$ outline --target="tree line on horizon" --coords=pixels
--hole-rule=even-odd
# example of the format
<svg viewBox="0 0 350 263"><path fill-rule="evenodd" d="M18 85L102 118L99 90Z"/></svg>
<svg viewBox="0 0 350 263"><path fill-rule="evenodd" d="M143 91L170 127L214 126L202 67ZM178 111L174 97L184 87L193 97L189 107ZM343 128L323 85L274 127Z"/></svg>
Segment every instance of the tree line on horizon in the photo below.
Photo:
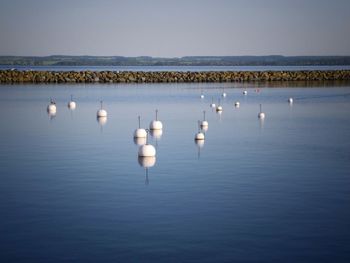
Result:
<svg viewBox="0 0 350 263"><path fill-rule="evenodd" d="M284 56L280 55L262 56L188 56L177 58L169 58L142 56L136 57L110 56L76 56L55 55L51 56L45 56L41 57L37 56L0 56L0 65L38 66L291 66L326 65L350 65L350 56Z"/></svg>

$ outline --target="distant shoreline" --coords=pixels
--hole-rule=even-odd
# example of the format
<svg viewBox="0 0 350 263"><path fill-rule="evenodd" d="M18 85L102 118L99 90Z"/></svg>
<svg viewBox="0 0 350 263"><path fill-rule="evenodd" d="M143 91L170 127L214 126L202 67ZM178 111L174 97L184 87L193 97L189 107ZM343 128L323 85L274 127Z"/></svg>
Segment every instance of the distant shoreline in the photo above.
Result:
<svg viewBox="0 0 350 263"><path fill-rule="evenodd" d="M165 72L169 71L182 72L195 72L218 71L278 71L316 71L323 70L321 71L344 70L350 70L350 65L315 65L293 66L223 66L99 66L95 65L87 66L28 66L15 65L17 66L9 65L0 65L0 70L11 70L26 71L30 70L35 71L135 71L154 72L161 71Z"/></svg>
<svg viewBox="0 0 350 263"><path fill-rule="evenodd" d="M216 71L194 72L170 71L147 72L141 71L86 71L36 71L0 70L0 84L23 83L207 83L238 82L271 81L314 81L337 80L350 80L350 70L335 70L321 71L317 70L307 71Z"/></svg>
<svg viewBox="0 0 350 263"><path fill-rule="evenodd" d="M271 66L332 66L350 65L350 56L287 56L277 55L255 56L195 56L173 57L159 57L141 56L135 57L113 56L78 56L56 55L50 56L0 56L0 65L10 65L14 67L19 66L105 66L114 66L118 67L137 66L186 66Z"/></svg>

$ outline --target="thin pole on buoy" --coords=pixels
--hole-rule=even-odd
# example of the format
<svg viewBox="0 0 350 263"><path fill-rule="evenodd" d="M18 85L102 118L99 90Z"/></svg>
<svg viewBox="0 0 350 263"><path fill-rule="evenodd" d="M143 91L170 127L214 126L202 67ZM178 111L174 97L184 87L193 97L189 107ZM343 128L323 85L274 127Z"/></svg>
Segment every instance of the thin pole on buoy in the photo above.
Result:
<svg viewBox="0 0 350 263"><path fill-rule="evenodd" d="M260 114L262 111L262 104L260 104Z"/></svg>
<svg viewBox="0 0 350 263"><path fill-rule="evenodd" d="M102 110L103 106L103 101L101 99L100 103L100 107Z"/></svg>
<svg viewBox="0 0 350 263"><path fill-rule="evenodd" d="M146 146L148 144L149 136L149 129L145 129L146 131L146 144L145 142Z"/></svg>
<svg viewBox="0 0 350 263"><path fill-rule="evenodd" d="M140 116L138 116L138 120L139 128L140 130Z"/></svg>
<svg viewBox="0 0 350 263"><path fill-rule="evenodd" d="M161 121L158 120L158 109L154 110L156 111L156 119L152 121L151 122L149 126L150 130L162 130L163 126Z"/></svg>
<svg viewBox="0 0 350 263"><path fill-rule="evenodd" d="M207 120L206 119L206 111L204 109L203 114L203 121Z"/></svg>

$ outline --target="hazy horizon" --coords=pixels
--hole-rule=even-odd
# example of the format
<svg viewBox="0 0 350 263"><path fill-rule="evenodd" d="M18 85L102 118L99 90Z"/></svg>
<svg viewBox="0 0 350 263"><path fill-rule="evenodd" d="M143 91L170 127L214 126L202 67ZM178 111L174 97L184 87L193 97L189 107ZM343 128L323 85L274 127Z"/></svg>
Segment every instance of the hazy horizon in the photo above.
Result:
<svg viewBox="0 0 350 263"><path fill-rule="evenodd" d="M142 55L136 56L111 55L90 55L86 54L78 55L54 54L50 54L52 55L33 56L27 55L0 55L0 57L102 57L100 58L107 57L115 57L136 58L147 57L155 59L159 58L162 59L179 59L187 57L279 57L279 56L288 58L289 57L350 57L350 55L297 55L293 56L293 55L289 56L276 54L264 55L237 55L239 56L233 55L217 55L219 56L213 55L189 55L177 57L175 56L171 57L171 56L167 57L157 56Z"/></svg>
<svg viewBox="0 0 350 263"><path fill-rule="evenodd" d="M197 1L193 0L163 1L158 0L144 1L137 0L125 1L101 0L103 1L81 0L72 1L34 0L2 0L0 15L0 33L1 37L0 56L49 56L53 55L82 56L117 56L132 57L145 56L167 58L178 58L186 56L266 56L271 55L294 56L350 56L350 17L347 12L350 8L350 1L342 0L333 1L321 0L292 1L288 0L245 1L241 0L211 0Z"/></svg>

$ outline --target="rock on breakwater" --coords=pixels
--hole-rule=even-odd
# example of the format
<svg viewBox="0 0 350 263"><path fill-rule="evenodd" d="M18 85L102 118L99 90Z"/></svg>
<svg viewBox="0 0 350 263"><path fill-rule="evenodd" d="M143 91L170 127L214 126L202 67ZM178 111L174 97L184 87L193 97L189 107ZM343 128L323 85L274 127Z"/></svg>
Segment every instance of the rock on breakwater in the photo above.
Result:
<svg viewBox="0 0 350 263"><path fill-rule="evenodd" d="M263 81L312 81L335 80L350 80L350 70L314 71L219 71L197 72L176 72L172 71L164 72L142 72L124 71L120 72L114 71L53 71L36 71L0 70L0 83L4 84L19 83L177 83L212 82L230 82Z"/></svg>

